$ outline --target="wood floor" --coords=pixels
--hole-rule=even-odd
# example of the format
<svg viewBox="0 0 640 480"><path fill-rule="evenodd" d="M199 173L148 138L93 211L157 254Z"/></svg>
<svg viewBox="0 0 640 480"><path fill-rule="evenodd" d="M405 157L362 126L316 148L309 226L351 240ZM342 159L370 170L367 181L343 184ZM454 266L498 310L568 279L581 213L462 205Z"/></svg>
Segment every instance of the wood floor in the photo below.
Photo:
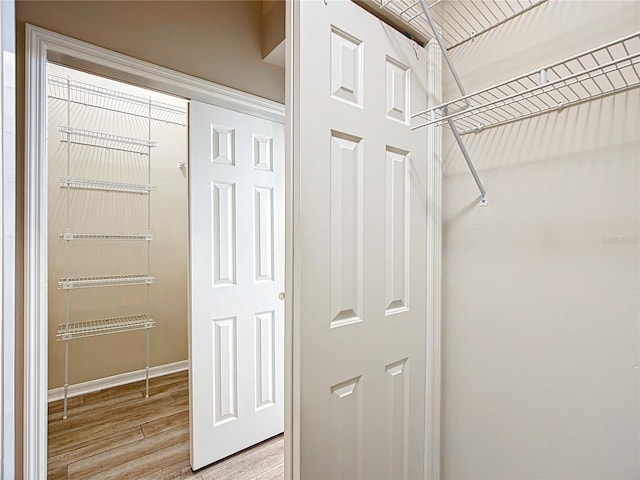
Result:
<svg viewBox="0 0 640 480"><path fill-rule="evenodd" d="M276 480L284 477L282 436L278 436L197 472L192 472L189 465L188 396L188 380L187 371L151 379L149 398L144 399L144 382L138 382L69 399L69 411L67 420L62 420L62 401L49 403L48 444L48 479L151 479L156 480L185 479L200 480L245 479Z"/></svg>

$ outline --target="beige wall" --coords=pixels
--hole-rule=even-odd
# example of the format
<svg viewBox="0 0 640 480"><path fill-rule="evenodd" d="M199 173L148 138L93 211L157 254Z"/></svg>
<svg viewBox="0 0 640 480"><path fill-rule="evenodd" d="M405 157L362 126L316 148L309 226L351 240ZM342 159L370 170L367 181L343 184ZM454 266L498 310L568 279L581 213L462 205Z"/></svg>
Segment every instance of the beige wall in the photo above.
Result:
<svg viewBox="0 0 640 480"><path fill-rule="evenodd" d="M464 138L489 193L489 207L476 207L478 192L456 147L447 141L444 192L444 277L443 463L445 479L623 479L640 478L639 260L640 89L629 92ZM468 91L474 91L633 32L640 26L640 2L553 0L509 24L454 51L453 59ZM449 81L447 99L456 94Z"/></svg>
<svg viewBox="0 0 640 480"><path fill-rule="evenodd" d="M17 163L16 182L17 186L16 279L16 419L17 423L16 452L16 471L19 479L22 465L22 426L23 332L23 286L24 224L24 36L25 22L42 27L138 58L273 100L282 102L284 98L284 70L261 61L262 1L143 1L139 2L91 1L17 1L16 3L17 67Z"/></svg>
<svg viewBox="0 0 640 480"><path fill-rule="evenodd" d="M188 359L187 336L188 196L186 168L178 168L178 161L187 159L187 126L152 120L150 139L158 143L151 151L151 183L156 188L151 195L151 229L154 239L150 245L150 272L157 280L150 288L150 311L146 305L146 285L137 286L79 289L69 291L71 322L142 313L148 313L157 323L151 333L150 366L163 365ZM67 190L59 187L58 178L67 175L67 145L58 129L60 125L142 139L149 138L148 119L77 104L70 104L68 122L66 100L50 98L48 104L48 167L49 339L49 389L64 385L64 344L56 339L57 326L65 322L67 292L58 288L58 280L68 274L75 276L111 275L147 272L147 243L143 241L63 241L57 236L67 228ZM88 233L143 234L147 232L148 196L142 195L72 189L68 194L71 233ZM70 345L70 385L142 369L145 364L145 332L139 331L72 341ZM77 145L69 145L70 177L147 184L147 155ZM55 75L137 96L187 108L187 101L50 64L49 72ZM63 86L53 91L66 97Z"/></svg>

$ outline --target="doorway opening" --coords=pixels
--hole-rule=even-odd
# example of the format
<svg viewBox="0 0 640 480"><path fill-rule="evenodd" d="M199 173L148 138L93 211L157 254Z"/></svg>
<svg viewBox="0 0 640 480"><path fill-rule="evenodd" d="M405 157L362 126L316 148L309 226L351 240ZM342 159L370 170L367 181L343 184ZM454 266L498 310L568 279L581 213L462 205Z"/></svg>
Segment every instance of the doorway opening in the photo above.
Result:
<svg viewBox="0 0 640 480"><path fill-rule="evenodd" d="M189 129L188 100L52 63L47 63L47 120L48 380L48 474L71 478L106 475L135 478L147 475L182 476L192 471L194 438L189 439L190 398L189 393L189 312L194 302L189 293L189 167ZM244 465L251 459L268 457L268 463L258 461L258 468L269 465L270 479L283 475L283 444L279 437L242 454ZM200 473L238 467L238 460L234 457ZM213 388L221 399L219 381ZM192 258L191 273L199 260ZM255 373L238 371L238 377ZM213 143L203 147L211 151Z"/></svg>

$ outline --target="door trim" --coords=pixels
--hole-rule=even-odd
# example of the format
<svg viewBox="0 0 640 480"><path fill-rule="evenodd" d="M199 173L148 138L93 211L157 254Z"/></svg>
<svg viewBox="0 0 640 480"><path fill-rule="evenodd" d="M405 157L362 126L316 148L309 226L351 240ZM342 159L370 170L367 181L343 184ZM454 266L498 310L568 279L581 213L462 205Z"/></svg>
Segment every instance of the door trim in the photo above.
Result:
<svg viewBox="0 0 640 480"><path fill-rule="evenodd" d="M25 40L25 159L24 301L24 399L23 422L23 478L47 478L47 376L48 365L47 346L47 189L46 109L47 93L46 63L50 60L120 80L282 123L285 121L285 110L282 104L165 68L37 27L27 24ZM285 246L285 258L289 258L290 243ZM285 191L285 203L290 204L290 198ZM291 356L285 352L285 364ZM285 367L285 375L291 370ZM290 345L285 342L285 350Z"/></svg>
<svg viewBox="0 0 640 480"><path fill-rule="evenodd" d="M287 397L285 404L285 462L285 479L300 479L300 402L299 389L294 388L302 381L300 370L299 336L301 316L300 302L296 294L300 287L300 278L301 251L299 175L300 161L300 147L297 141L299 125L299 106L294 102L300 87L295 67L300 58L299 45L300 36L298 2L286 1L286 91L285 95L286 113L286 199L290 200L286 205L286 244L290 246L286 251L286 278L285 337L285 393ZM441 375L442 235L442 129L428 127L427 140L433 147L428 149L427 163L428 187L426 256L427 260L426 323L426 338L425 427L425 479L434 480L440 479ZM439 105L442 95L442 58L437 46L433 42L427 46L427 90L429 95L427 106Z"/></svg>
<svg viewBox="0 0 640 480"><path fill-rule="evenodd" d="M0 169L0 201L2 208L0 215L0 233L2 240L0 255L0 282L3 286L0 301L0 478L15 478L15 334L15 275L16 191L15 104L16 100L15 83L15 6L13 1L0 2L0 51L2 55L0 66L0 154L2 158L2 165Z"/></svg>

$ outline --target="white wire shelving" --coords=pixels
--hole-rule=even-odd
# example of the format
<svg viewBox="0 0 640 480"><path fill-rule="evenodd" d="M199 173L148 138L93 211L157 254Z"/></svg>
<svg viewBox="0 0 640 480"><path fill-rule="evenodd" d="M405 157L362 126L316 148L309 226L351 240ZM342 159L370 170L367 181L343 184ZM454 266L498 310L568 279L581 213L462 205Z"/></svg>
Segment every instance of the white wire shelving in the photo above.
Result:
<svg viewBox="0 0 640 480"><path fill-rule="evenodd" d="M74 144L84 145L94 147L131 152L145 155L149 155L149 149L156 146L157 142L149 140L133 138L75 128L68 126L60 126L59 130L62 134L62 141Z"/></svg>
<svg viewBox="0 0 640 480"><path fill-rule="evenodd" d="M58 236L60 239L69 241L78 240L108 240L131 241L152 241L155 237L150 234L108 234L86 233L78 233L66 232Z"/></svg>
<svg viewBox="0 0 640 480"><path fill-rule="evenodd" d="M148 194L155 189L155 185L143 184L139 184L116 182L67 177L59 177L59 185L62 187L67 187L75 189L95 190L137 194Z"/></svg>
<svg viewBox="0 0 640 480"><path fill-rule="evenodd" d="M181 107L93 85L53 75L48 75L48 87L49 97L77 104L93 107L143 118L147 118L168 123L186 126L186 119L187 109Z"/></svg>
<svg viewBox="0 0 640 480"><path fill-rule="evenodd" d="M124 274L120 275L88 276L69 277L61 278L58 283L59 289L68 290L79 288L108 287L118 286L139 285L148 285L155 282L155 277L147 274Z"/></svg>
<svg viewBox="0 0 640 480"><path fill-rule="evenodd" d="M56 336L58 341L66 341L79 338L84 338L132 331L149 329L155 327L155 321L146 314L141 314L129 316L113 317L64 324L60 324Z"/></svg>
<svg viewBox="0 0 640 480"><path fill-rule="evenodd" d="M186 126L186 109L90 84L50 75L48 79L49 99L63 100L66 105L66 124L58 127L62 141L66 143L66 174L58 179L66 198L66 229L58 238L64 241L65 263L64 277L59 279L58 286L65 294L65 322L59 325L57 339L65 344L65 357L63 419L67 418L70 346L71 340L137 330L145 330L146 344L146 397L149 397L150 331L156 324L148 313L73 322L72 291L78 289L142 285L146 287L146 313L151 311L150 287L157 279L148 273L114 275L78 276L72 269L71 258L75 253L70 241L114 240L119 241L146 241L146 272L151 271L151 239L153 241L151 215L151 193L156 188L151 183L151 152L158 142L152 141L153 122L158 121ZM72 189L140 194L146 195L146 233L138 234L96 233L73 233L72 226L71 203L78 200L70 194ZM129 183L95 179L71 177L71 168L81 157L83 153L71 148L73 144L106 149L108 158L111 151L120 151L143 155L144 167L136 162L133 168L143 169L147 183ZM74 118L81 126L88 116L84 113L77 118L78 109L72 109L72 104L79 104L89 107L138 117L146 124L147 138L141 139L73 127ZM124 117L110 115L102 118L111 122L121 121ZM89 110L92 114L99 114L100 110Z"/></svg>
<svg viewBox="0 0 640 480"><path fill-rule="evenodd" d="M430 0L427 4L429 11L441 29L446 49L453 49L495 28L544 3L549 0ZM434 34L424 13L423 8L419 0L376 0L382 9L386 10L395 18L405 23L427 39L434 38Z"/></svg>
<svg viewBox="0 0 640 480"><path fill-rule="evenodd" d="M635 88L640 86L640 31L512 79L475 92L412 115L412 119L419 119L412 129L432 125L442 125L452 121L462 135L505 124L585 102Z"/></svg>

